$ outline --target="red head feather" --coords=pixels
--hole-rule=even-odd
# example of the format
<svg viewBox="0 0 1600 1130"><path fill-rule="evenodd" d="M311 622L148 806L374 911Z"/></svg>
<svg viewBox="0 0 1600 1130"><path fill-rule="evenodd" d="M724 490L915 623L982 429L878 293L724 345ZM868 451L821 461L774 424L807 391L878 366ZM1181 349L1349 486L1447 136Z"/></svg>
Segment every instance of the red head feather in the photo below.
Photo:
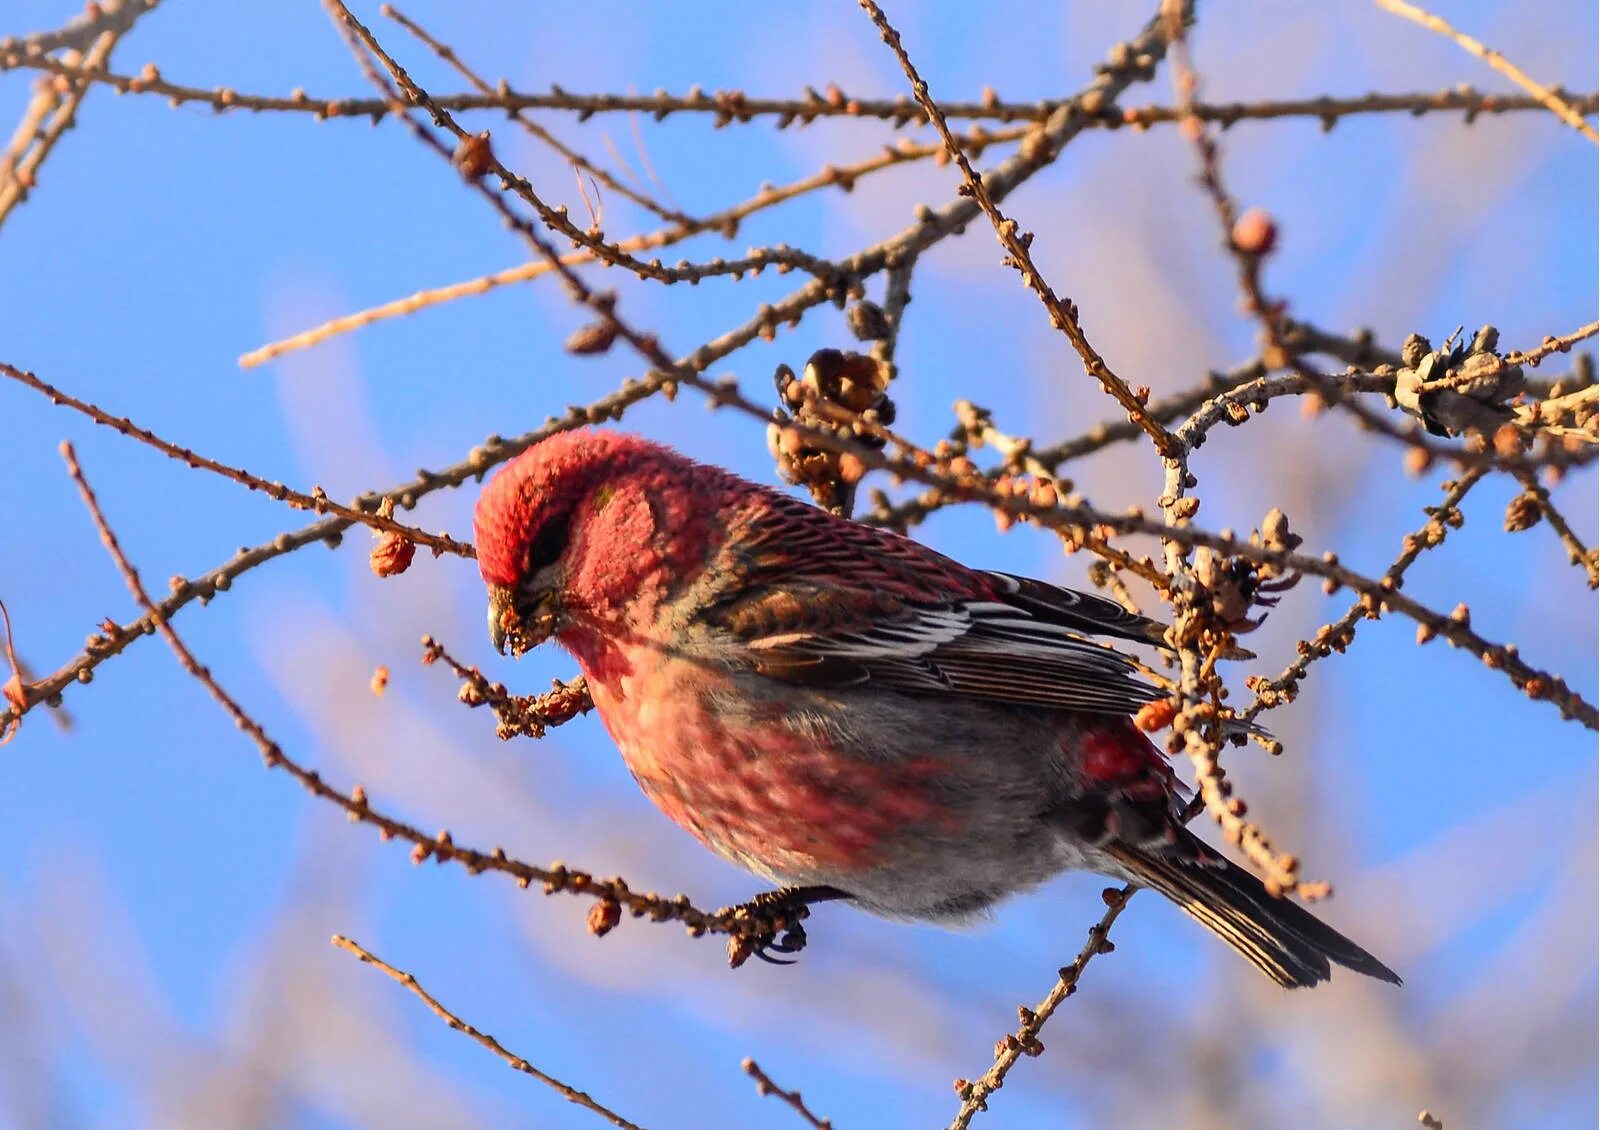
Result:
<svg viewBox="0 0 1600 1130"><path fill-rule="evenodd" d="M512 587L523 579L529 547L550 522L567 522L578 503L603 482L628 467L674 454L662 447L629 433L583 429L558 434L539 442L509 462L491 477L479 498L474 515L474 534L481 575L487 584Z"/></svg>
<svg viewBox="0 0 1600 1130"><path fill-rule="evenodd" d="M732 498L756 489L724 471L693 462L670 449L637 436L609 430L584 429L555 435L522 452L489 480L476 507L474 525L480 572L488 585L515 589L527 577L531 549L552 550L551 558L567 549L566 595L579 604L595 608L624 600L632 591L656 581L663 566L672 580L683 581L700 570L722 511Z"/></svg>

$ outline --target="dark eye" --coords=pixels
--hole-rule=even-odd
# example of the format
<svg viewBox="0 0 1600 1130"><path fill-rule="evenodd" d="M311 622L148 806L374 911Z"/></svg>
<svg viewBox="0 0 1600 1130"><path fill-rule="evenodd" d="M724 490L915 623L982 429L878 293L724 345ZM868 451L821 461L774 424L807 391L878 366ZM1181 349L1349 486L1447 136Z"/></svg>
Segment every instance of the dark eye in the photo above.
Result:
<svg viewBox="0 0 1600 1130"><path fill-rule="evenodd" d="M529 550L527 572L530 577L556 562L564 552L568 539L570 518L565 517L547 523L536 536Z"/></svg>

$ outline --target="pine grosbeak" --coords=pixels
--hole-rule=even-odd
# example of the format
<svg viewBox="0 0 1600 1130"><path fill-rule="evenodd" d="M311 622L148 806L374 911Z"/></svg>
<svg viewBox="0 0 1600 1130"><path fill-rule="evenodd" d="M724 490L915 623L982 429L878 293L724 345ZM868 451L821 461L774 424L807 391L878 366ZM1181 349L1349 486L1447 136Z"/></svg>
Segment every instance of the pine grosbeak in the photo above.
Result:
<svg viewBox="0 0 1600 1130"><path fill-rule="evenodd" d="M1331 962L1395 984L1400 978L1369 953L1201 843L1177 818L1180 787L1164 758L1128 717L1159 693L1137 677L1132 663L1093 637L1152 642L1161 628L1102 598L1003 573L971 570L907 538L858 524L632 435L587 429L553 436L523 453L492 477L476 506L475 535L494 644L517 654L552 636L579 661L600 716L641 788L660 809L722 857L778 884L823 890L874 913L901 919L960 922L1067 869L1086 869L1156 889L1285 987L1310 986L1329 978Z"/></svg>

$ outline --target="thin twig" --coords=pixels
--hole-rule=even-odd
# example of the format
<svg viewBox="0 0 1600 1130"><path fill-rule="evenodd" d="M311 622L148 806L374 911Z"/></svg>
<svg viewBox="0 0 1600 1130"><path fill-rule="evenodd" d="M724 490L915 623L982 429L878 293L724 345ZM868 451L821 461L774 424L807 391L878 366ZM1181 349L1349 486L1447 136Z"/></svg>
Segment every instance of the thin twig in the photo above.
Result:
<svg viewBox="0 0 1600 1130"><path fill-rule="evenodd" d="M479 669L461 663L430 635L422 638L425 666L442 660L463 683L457 699L470 707L489 705L497 718L497 736L503 740L522 735L540 740L549 728L557 727L593 709L586 679L582 674L567 682L555 681L551 691L537 696L513 696L503 684L490 681Z"/></svg>
<svg viewBox="0 0 1600 1130"><path fill-rule="evenodd" d="M663 206L651 198L623 183L551 134L546 128L520 110L512 110L509 117L527 132L554 150L578 169L588 173L602 184L661 218L675 224L686 225L694 223L693 217ZM488 96L496 93L494 88L465 63L451 47L437 39L409 17L390 4L380 6L380 13L394 20L433 51L481 94Z"/></svg>
<svg viewBox="0 0 1600 1130"><path fill-rule="evenodd" d="M508 1050L491 1035L481 1031L452 1012L422 986L412 974L397 968L346 936L335 934L331 940L333 944L378 969L413 993L437 1016L453 1030L462 1032L506 1062L511 1068L536 1079L555 1091L568 1101L593 1112L621 1130L643 1130L637 1124L612 1111L584 1091L578 1090L541 1070L522 1057Z"/></svg>
<svg viewBox="0 0 1600 1130"><path fill-rule="evenodd" d="M1553 353L1566 353L1576 344L1600 334L1600 321L1591 322L1575 331L1565 335L1547 337L1541 345L1533 349L1525 351L1514 351L1505 355L1504 360L1509 365L1524 365L1536 367L1543 358Z"/></svg>
<svg viewBox="0 0 1600 1130"><path fill-rule="evenodd" d="M760 274L768 266L797 267L816 276L831 292L844 292L847 273L834 263L787 247L759 248L743 259L669 268L657 260L643 261L627 253L616 243L608 242L599 228L581 229L570 220L566 206L550 206L534 190L530 182L504 165L493 152L488 131L471 135L444 112L434 113L435 121L455 135L459 149L451 157L453 165L463 152L473 152L471 166L460 165L462 173L473 181L491 175L533 209L543 226L558 233L576 248L586 249L604 264L625 269L640 278L663 283L696 282L718 275L742 276L746 273ZM337 5L335 22L342 34L355 37L395 73L408 95L417 88L363 25L359 24L342 4ZM387 86L365 55L352 43L358 63L375 85ZM392 106L399 111L407 104L395 95ZM414 130L409 114L398 115Z"/></svg>
<svg viewBox="0 0 1600 1130"><path fill-rule="evenodd" d="M1241 715L1241 721L1250 722L1264 711L1292 701L1310 665L1334 652L1346 650L1354 640L1357 626L1362 619L1376 616L1375 603L1369 596L1357 600L1336 620L1320 628L1312 638L1300 641L1296 646L1297 656L1276 678L1251 677L1245 683L1257 698ZM1424 551L1442 545L1451 529L1458 528L1463 520L1460 506L1468 493L1486 474L1483 468L1466 470L1458 479L1446 484L1446 496L1438 506L1428 508L1429 519L1422 528L1404 538L1401 553L1383 574L1379 584L1398 589L1411 566Z"/></svg>
<svg viewBox="0 0 1600 1130"><path fill-rule="evenodd" d="M17 55L27 58L48 58L47 53L58 51L82 52L91 47L101 35L108 32L119 34L125 33L145 12L156 7L160 0L105 0L89 7L85 13L61 29L18 37L0 38L0 56Z"/></svg>
<svg viewBox="0 0 1600 1130"><path fill-rule="evenodd" d="M1516 478L1536 504L1540 513L1549 524L1566 549L1569 563L1584 570L1589 589L1600 588L1600 553L1584 545L1565 517L1556 506L1548 490L1535 475L1525 471L1516 473Z"/></svg>
<svg viewBox="0 0 1600 1130"><path fill-rule="evenodd" d="M583 94L557 89L544 93L518 91L501 82L492 94L459 92L436 95L437 104L453 112L551 110L574 114L580 121L604 113L647 114L657 122L675 114L697 114L712 118L718 127L774 117L779 129L829 118L888 121L895 129L921 124L925 116L911 98L866 99L849 96L831 85L826 96L812 92L799 100L747 95L740 91L694 92L682 95ZM393 109L380 98L326 98L296 91L287 96L257 94L226 87L201 87L166 80L153 64L137 75L85 70L42 53L29 51L14 40L0 40L0 70L32 69L111 87L123 93L164 98L174 105L201 104L216 112L295 113L331 120L379 120ZM1241 122L1305 118L1320 121L1326 130L1345 117L1390 113L1414 116L1460 111L1469 125L1479 117L1548 109L1543 98L1482 92L1467 86L1428 92L1384 92L1353 96L1323 95L1309 98L1197 104L1195 114L1226 127ZM1062 104L1061 100L1006 102L997 97L976 102L943 102L942 109L948 119L1008 123L1042 123ZM1181 120L1182 112L1171 106L1120 107L1109 103L1084 115L1087 128L1140 130ZM1600 94L1568 94L1574 109L1589 116L1600 110Z"/></svg>
<svg viewBox="0 0 1600 1130"><path fill-rule="evenodd" d="M816 1130L833 1130L833 1123L828 1119L817 1116L804 1104L800 1090L789 1091L779 1087L753 1059L747 1057L741 1063L741 1068L755 1080L758 1092L762 1096L774 1096L787 1105Z"/></svg>
<svg viewBox="0 0 1600 1130"><path fill-rule="evenodd" d="M722 210L682 224L624 238L615 245L626 252L638 252L672 246L701 233L715 233L731 239L748 216L829 186L848 192L863 178L882 170L944 154L943 143L915 144L904 138L898 146L884 146L881 152L861 161L842 165L829 164L816 173L785 185L764 188L754 196ZM417 292L407 297L342 316L248 352L239 358L240 367L250 368L287 353L317 345L333 337L391 318L406 316L424 308L543 276L555 270L549 262L538 259L476 278ZM979 131L961 140L976 154L991 146L1021 139L1029 127L1014 127L994 132ZM597 257L589 250L564 254L560 260L569 267L595 262ZM685 259L674 266L681 271L692 266Z"/></svg>
<svg viewBox="0 0 1600 1130"><path fill-rule="evenodd" d="M1015 268L1044 304L1053 325L1067 337L1082 360L1085 370L1126 410L1128 414L1154 442L1159 453L1168 457L1176 450L1172 438L1150 414L1145 405L1094 349L1082 328L1074 302L1059 298L1033 262L1029 250L1033 237L1001 213L982 178L977 175L905 49L899 35L875 0L858 0L894 53L912 86L913 94L938 132L965 179L961 194L972 197L991 221L999 241L1008 253L1007 263ZM1047 149L1036 158L1046 162L1054 155ZM1045 142L1042 133L1036 142Z"/></svg>
<svg viewBox="0 0 1600 1130"><path fill-rule="evenodd" d="M1009 1072L1022 1056L1038 1056L1044 1050L1038 1035L1058 1008L1073 994L1088 964L1099 954L1111 952L1114 948L1108 939L1108 932L1138 888L1130 884L1119 888L1107 888L1104 893L1107 909L1097 923L1089 930L1087 942L1072 963L1060 970L1055 984L1036 1007L1019 1009L1020 1023L1015 1033L1006 1035L997 1045L995 1059L986 1072L976 1080L956 1079L955 1088L962 1105L947 1130L965 1130L978 1112L987 1110L987 1101L1004 1083Z"/></svg>
<svg viewBox="0 0 1600 1130"><path fill-rule="evenodd" d="M1521 87L1564 122L1600 145L1600 135L1567 100L1554 90L1539 84L1499 52L1489 48L1480 41L1457 30L1441 18L1406 0L1374 0L1380 7L1451 39L1460 47L1483 60L1492 68Z"/></svg>
<svg viewBox="0 0 1600 1130"><path fill-rule="evenodd" d="M24 678L23 667L16 653L13 627L9 612L4 602L0 600L0 619L3 623L4 633L4 652L11 674L0 686L0 699L17 708L17 713L0 726L0 745L4 745L14 738L21 728L21 712L28 704L30 691Z"/></svg>
<svg viewBox="0 0 1600 1130"><path fill-rule="evenodd" d="M92 85L87 80L60 78L42 84L31 103L11 145L0 159L0 225L28 196L38 179L39 169L59 141L76 123L77 112ZM74 50L70 62L91 73L107 65L113 49L139 18L155 7L158 0L127 0L108 18L86 20L80 29L97 28L95 38L80 60Z"/></svg>
<svg viewBox="0 0 1600 1130"><path fill-rule="evenodd" d="M332 501L318 486L309 494L292 489L279 482L265 480L242 469L229 466L164 439L124 417L116 417L93 404L66 393L29 372L0 361L0 374L43 394L55 404L65 406L191 467L208 471L298 509L339 516L350 524L361 524L376 530L395 534L407 540L434 550L436 554L449 553L468 558L475 558L475 547L442 534L431 534L375 512L379 507L374 499L373 512L362 508L362 504L348 506Z"/></svg>

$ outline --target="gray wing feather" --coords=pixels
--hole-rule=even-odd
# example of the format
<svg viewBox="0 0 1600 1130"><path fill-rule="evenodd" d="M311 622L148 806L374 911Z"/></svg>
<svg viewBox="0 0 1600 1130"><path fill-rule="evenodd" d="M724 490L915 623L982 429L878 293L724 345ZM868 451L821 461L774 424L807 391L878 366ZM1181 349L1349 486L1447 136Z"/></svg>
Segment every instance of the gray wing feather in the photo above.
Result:
<svg viewBox="0 0 1600 1130"><path fill-rule="evenodd" d="M1100 625L1121 638L1149 639L1148 622L1096 597L1001 574L991 576L1016 585L997 584L1004 595L1027 593L1026 603L977 600L905 607L896 615L835 630L782 630L742 641L755 654L757 668L772 676L810 685L875 685L912 694L953 694L1039 707L1126 715L1163 694L1138 676L1138 666L1131 659L1094 640L1079 625ZM1043 596L1058 593L1057 605L1044 606Z"/></svg>

